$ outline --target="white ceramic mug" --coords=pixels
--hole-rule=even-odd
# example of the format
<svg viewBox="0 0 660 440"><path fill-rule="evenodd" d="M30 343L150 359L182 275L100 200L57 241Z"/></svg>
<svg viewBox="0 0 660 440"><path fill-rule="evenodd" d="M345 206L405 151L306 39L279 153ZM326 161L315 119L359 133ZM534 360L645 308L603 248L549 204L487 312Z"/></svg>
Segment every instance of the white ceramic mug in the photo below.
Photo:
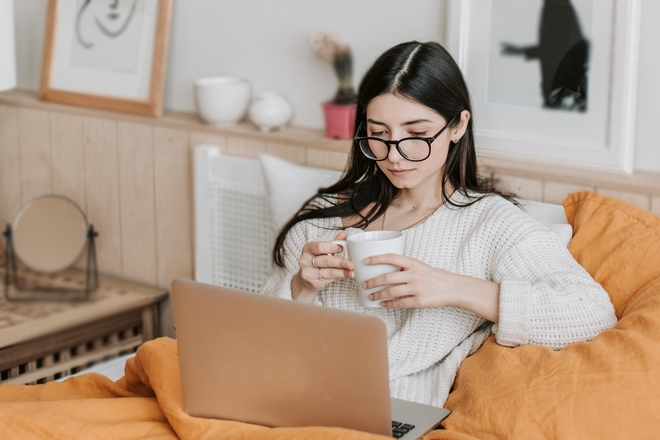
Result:
<svg viewBox="0 0 660 440"><path fill-rule="evenodd" d="M367 280L377 277L386 273L400 271L399 267L385 264L373 265L368 265L364 263L365 258L389 253L403 255L405 240L403 234L398 231L366 231L349 236L346 240L336 240L332 242L341 245L344 249L346 258L350 259L354 265L354 271L359 290L362 303L365 307L380 307L380 301L375 301L369 300L368 296L372 293L385 289L388 285L366 290L362 288L362 283Z"/></svg>
<svg viewBox="0 0 660 440"><path fill-rule="evenodd" d="M245 78L224 76L198 78L194 83L194 88L196 104L200 117L209 124L221 126L230 125L235 125L243 119L250 103L251 91L251 85L249 80Z"/></svg>

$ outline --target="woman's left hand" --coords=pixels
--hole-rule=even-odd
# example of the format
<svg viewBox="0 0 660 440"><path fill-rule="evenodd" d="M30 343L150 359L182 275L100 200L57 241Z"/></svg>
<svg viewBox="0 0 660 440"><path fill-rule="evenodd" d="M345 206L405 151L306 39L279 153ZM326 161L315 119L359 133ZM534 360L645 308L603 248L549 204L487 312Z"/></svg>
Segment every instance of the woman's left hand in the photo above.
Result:
<svg viewBox="0 0 660 440"><path fill-rule="evenodd" d="M369 265L387 264L399 267L400 271L387 273L364 282L362 288L369 289L386 285L390 286L378 292L371 294L370 299L381 302L381 306L389 308L418 308L452 306L462 307L472 311L496 323L499 312L499 284L464 275L460 275L441 269L430 266L416 259L394 254L384 254L367 258L364 262Z"/></svg>

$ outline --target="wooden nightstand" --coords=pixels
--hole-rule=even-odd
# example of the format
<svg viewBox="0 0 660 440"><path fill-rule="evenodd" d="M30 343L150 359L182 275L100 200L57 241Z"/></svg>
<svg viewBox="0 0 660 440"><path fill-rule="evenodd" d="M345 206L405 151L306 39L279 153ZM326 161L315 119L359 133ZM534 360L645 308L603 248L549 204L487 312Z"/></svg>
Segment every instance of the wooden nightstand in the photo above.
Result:
<svg viewBox="0 0 660 440"><path fill-rule="evenodd" d="M135 351L142 343L159 336L159 304L170 295L165 290L107 277L100 277L100 288L85 302L7 302L4 297L0 298L0 384L23 384L44 383L76 372L98 362ZM79 271L69 271L60 275L47 277L51 283L80 285L84 278ZM4 275L4 269L0 269L0 280Z"/></svg>

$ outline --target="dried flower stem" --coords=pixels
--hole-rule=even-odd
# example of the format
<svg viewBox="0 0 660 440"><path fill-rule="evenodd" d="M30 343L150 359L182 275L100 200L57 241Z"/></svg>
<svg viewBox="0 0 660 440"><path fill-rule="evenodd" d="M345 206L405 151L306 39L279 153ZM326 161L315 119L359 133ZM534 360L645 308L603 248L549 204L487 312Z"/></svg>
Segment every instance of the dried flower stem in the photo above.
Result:
<svg viewBox="0 0 660 440"><path fill-rule="evenodd" d="M334 103L341 104L352 104L358 100L353 87L352 68L352 55L349 47L338 40L332 35L322 29L311 33L309 37L309 42L312 49L317 55L325 59L332 64L339 80L340 87L333 100Z"/></svg>

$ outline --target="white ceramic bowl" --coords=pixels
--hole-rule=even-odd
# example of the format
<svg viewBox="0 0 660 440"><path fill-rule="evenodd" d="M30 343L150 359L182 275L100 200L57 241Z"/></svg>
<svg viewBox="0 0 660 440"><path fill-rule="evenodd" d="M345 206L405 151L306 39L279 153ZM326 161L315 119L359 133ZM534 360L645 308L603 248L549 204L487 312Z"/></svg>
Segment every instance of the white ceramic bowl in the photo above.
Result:
<svg viewBox="0 0 660 440"><path fill-rule="evenodd" d="M205 121L214 125L233 125L241 121L244 117L250 103L251 93L251 88L250 81L246 78L226 76L198 78L194 83L195 100L200 117Z"/></svg>

